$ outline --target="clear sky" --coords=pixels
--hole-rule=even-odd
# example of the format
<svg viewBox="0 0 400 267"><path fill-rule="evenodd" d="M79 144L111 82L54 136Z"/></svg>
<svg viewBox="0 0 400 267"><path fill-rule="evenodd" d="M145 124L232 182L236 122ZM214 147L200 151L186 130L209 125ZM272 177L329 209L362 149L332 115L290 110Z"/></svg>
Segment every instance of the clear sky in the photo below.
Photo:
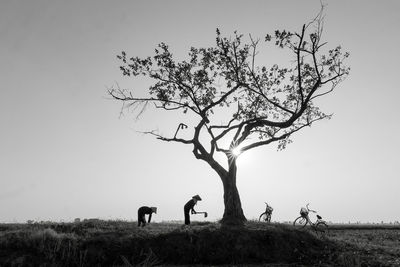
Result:
<svg viewBox="0 0 400 267"><path fill-rule="evenodd" d="M169 127L169 118L175 114L163 114L150 111L136 122L134 114L126 112L120 117L121 104L108 98L106 90L117 83L144 93L146 84L122 77L116 56L123 49L131 56L150 56L159 42L166 42L178 58L183 59L191 46L202 47L213 45L217 26L224 35L231 35L234 30L261 38L277 29L299 31L321 9L319 0L293 1L77 1L40 0L36 1L2 0L0 7L0 222L24 222L29 219L38 220L69 221L77 217L90 218L136 220L136 209L142 205L157 206L159 210L153 220L183 220L183 205L196 193L203 198L196 209L208 211L210 220L220 219L223 213L222 184L218 177L205 163L195 159L189 146L163 142L137 132L157 128L166 133L175 132L175 126ZM264 200L274 207L273 221L292 221L299 213L300 207L309 202L327 220L337 222L387 222L400 220L399 177L400 122L398 102L400 98L399 79L400 1L369 1L327 0L324 38L332 48L339 44L351 54L348 63L352 69L349 77L330 95L318 102L323 111L335 114L332 120L319 122L295 135L292 143L283 152L277 152L275 146L259 148L245 154L239 160L238 187L245 215L250 219L256 218L264 209ZM278 62L264 62L267 66L276 63L284 66L279 57L271 57Z"/></svg>

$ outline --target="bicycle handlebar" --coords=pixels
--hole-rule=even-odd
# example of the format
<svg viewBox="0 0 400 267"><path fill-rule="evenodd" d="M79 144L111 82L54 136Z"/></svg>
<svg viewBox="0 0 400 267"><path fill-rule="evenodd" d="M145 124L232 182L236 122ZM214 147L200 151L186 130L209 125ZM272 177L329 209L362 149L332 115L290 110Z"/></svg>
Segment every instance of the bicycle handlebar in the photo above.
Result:
<svg viewBox="0 0 400 267"><path fill-rule="evenodd" d="M310 204L309 202L306 206L307 210L310 212L317 213L317 211L309 209L309 204Z"/></svg>

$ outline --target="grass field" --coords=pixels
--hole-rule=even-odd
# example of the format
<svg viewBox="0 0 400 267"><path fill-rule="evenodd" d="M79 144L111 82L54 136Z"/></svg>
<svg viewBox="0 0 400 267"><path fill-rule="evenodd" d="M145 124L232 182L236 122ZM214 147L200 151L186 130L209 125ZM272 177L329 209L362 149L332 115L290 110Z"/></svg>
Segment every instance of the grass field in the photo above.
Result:
<svg viewBox="0 0 400 267"><path fill-rule="evenodd" d="M350 244L355 246L360 249L362 254L367 259L374 259L386 266L400 266L400 225L342 225L333 225L326 236L330 239L334 240L342 244ZM359 257L358 261L361 262L362 256L357 256ZM368 261L364 262L368 264Z"/></svg>
<svg viewBox="0 0 400 267"><path fill-rule="evenodd" d="M105 221L92 219L76 223L0 224L0 266L143 266L166 265L190 265L194 266L211 265L241 266L245 265L262 266L400 266L400 227L392 225L332 225L327 234L320 236L307 229L303 230L294 229L291 225L281 224L268 224L250 221L244 227L224 228L220 224L211 222L194 223L190 227L184 226L180 223L153 223L143 228L137 228L136 222L118 221Z"/></svg>

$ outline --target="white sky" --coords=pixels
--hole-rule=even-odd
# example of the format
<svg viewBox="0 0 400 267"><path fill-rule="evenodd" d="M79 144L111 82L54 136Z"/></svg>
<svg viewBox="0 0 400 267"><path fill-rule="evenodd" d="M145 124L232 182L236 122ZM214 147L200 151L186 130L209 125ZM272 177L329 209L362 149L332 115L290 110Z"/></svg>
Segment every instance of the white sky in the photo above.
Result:
<svg viewBox="0 0 400 267"><path fill-rule="evenodd" d="M320 10L319 0L295 1L16 1L0 1L0 222L39 220L68 221L76 217L136 220L136 209L142 205L157 206L159 210L154 221L183 220L183 205L193 194L200 194L203 199L196 209L208 211L210 220L221 218L223 213L222 184L218 177L205 163L195 159L189 146L162 142L135 131L158 128L165 133L174 133L175 125L168 127L168 118L175 115L148 112L138 122L130 112L119 118L120 104L109 99L105 90L116 83L145 93L146 87L122 76L116 56L123 49L131 56L151 56L158 42L166 42L177 57L183 59L190 46L204 47L214 44L216 26L223 34L231 35L234 30L262 38L276 29L298 30ZM399 53L400 1L329 1L326 11L324 38L332 48L340 43L351 55L348 62L352 69L350 75L334 92L319 103L323 110L334 115L333 120L320 122L294 136L294 141L284 152L277 152L275 146L259 148L244 155L239 161L238 187L247 219L255 219L264 209L264 200L274 207L273 221L291 221L298 215L300 207L309 202L327 220L337 222L386 222L400 220L399 175L400 124L398 105L400 94L398 83L400 58ZM276 63L283 65L278 56L272 55L266 66Z"/></svg>

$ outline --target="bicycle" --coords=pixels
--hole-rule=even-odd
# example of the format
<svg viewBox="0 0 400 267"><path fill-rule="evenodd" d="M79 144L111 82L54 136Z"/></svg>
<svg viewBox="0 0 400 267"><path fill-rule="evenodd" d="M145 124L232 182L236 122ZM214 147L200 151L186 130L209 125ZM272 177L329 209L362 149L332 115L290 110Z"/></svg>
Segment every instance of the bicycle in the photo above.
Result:
<svg viewBox="0 0 400 267"><path fill-rule="evenodd" d="M265 202L266 206L266 208L265 212L262 213L259 217L259 221L261 221L261 219L266 222L270 223L271 219L271 217L273 209L272 207L268 205L269 204Z"/></svg>
<svg viewBox="0 0 400 267"><path fill-rule="evenodd" d="M301 208L300 213L301 215L294 220L293 225L294 227L301 228L305 228L305 227L308 223L314 231L321 233L325 233L327 231L328 227L327 223L323 220L321 216L317 214L316 217L317 217L317 221L313 223L308 216L309 212L317 213L316 211L312 210L309 209L309 203L308 203L305 208Z"/></svg>

